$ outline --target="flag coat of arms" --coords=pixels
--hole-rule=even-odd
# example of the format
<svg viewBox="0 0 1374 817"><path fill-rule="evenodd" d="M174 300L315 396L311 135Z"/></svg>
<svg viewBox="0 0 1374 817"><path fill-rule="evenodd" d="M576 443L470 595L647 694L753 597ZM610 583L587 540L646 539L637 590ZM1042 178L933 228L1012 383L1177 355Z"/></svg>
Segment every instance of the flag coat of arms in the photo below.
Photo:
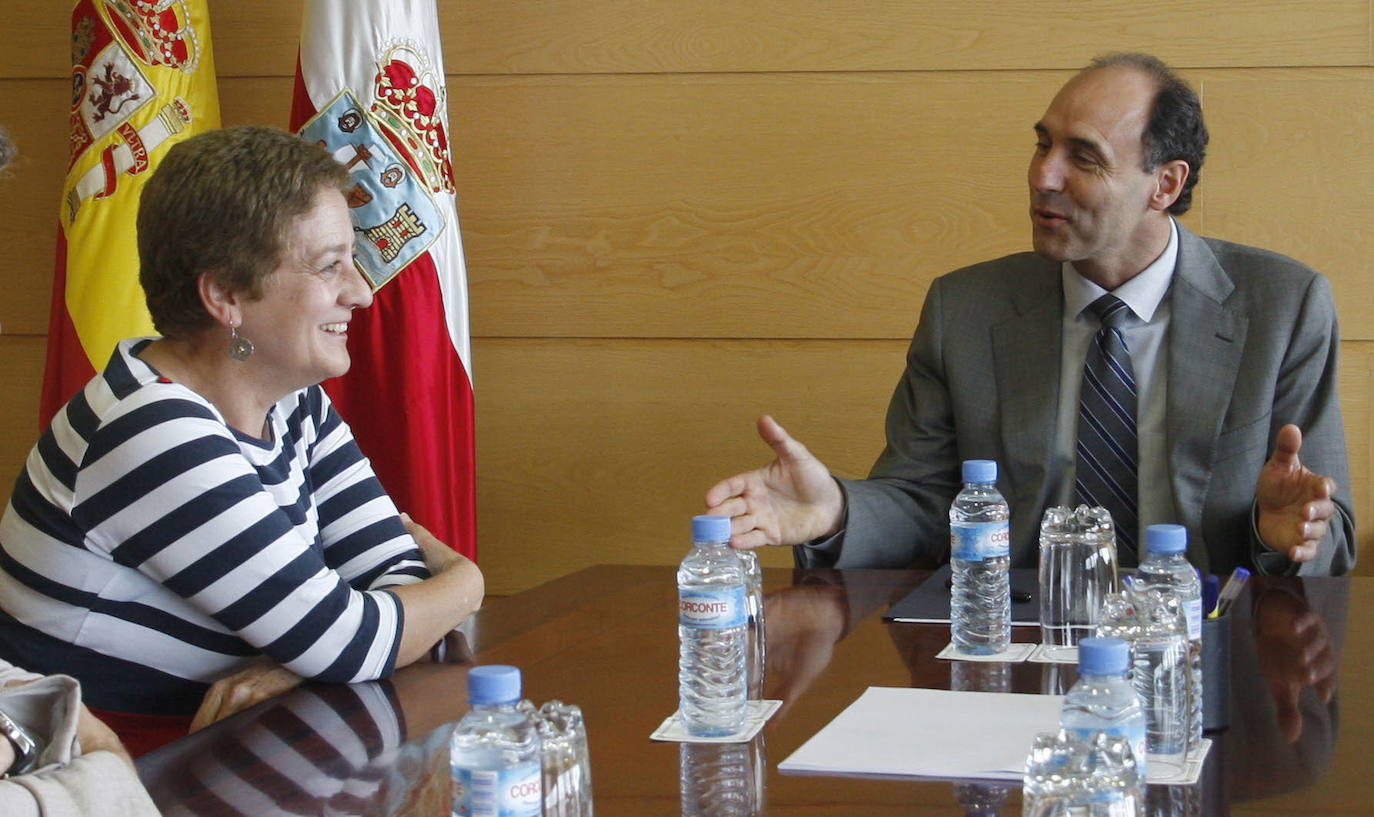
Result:
<svg viewBox="0 0 1374 817"><path fill-rule="evenodd" d="M324 385L396 505L461 553L476 558L473 411L465 263L459 230L450 152L446 89L434 0L306 0L290 128L329 150L350 171L352 186L346 194L355 229L355 262L374 290L374 305L355 314L349 329L350 372Z"/></svg>
<svg viewBox="0 0 1374 817"><path fill-rule="evenodd" d="M154 333L138 277L136 218L140 191L157 163L173 145L195 133L220 127L208 13L204 0L165 0L156 4L139 0L77 0L72 11L72 90L70 114L70 157L61 201L46 369L40 409L42 425L105 364L119 339Z"/></svg>

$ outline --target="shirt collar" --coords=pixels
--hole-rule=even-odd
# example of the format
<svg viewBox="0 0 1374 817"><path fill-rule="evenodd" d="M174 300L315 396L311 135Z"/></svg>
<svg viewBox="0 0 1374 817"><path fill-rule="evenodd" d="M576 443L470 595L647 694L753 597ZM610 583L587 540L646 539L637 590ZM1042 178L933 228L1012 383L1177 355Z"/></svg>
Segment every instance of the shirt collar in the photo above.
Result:
<svg viewBox="0 0 1374 817"><path fill-rule="evenodd" d="M1112 292L1125 303L1142 322L1149 323L1168 290L1176 264L1178 252L1178 232L1176 223L1170 218L1171 231L1169 240L1163 252L1143 270ZM1071 263L1066 261L1061 266L1061 278L1064 292L1065 314L1076 318L1092 303L1107 291L1076 272Z"/></svg>

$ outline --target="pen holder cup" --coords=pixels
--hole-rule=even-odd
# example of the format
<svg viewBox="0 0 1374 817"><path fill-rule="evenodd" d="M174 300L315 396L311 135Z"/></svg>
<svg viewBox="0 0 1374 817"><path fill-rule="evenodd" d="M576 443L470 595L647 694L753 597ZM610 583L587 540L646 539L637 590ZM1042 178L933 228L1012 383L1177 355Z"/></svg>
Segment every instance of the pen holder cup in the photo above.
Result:
<svg viewBox="0 0 1374 817"><path fill-rule="evenodd" d="M1204 731L1220 730L1229 726L1230 716L1231 636L1230 627L1232 619L1228 615L1219 617L1202 619L1202 714Z"/></svg>

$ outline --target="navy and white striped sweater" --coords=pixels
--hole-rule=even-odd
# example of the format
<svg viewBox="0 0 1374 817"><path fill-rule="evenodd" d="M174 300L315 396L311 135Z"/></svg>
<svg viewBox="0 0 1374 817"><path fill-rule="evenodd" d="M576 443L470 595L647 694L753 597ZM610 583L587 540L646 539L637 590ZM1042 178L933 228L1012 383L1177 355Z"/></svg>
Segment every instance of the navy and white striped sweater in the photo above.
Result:
<svg viewBox="0 0 1374 817"><path fill-rule="evenodd" d="M344 424L318 385L292 394L274 406L267 419L272 437L266 442L231 430L212 405L185 387L167 380L136 356L150 338L121 342L106 369L62 409L29 456L0 524L0 655L38 673L69 673L82 682L86 703L102 709L143 713L182 714L194 712L208 684L242 668L263 654L305 678L348 683L384 677L392 672L403 625L403 609L387 588L428 577L420 552Z"/></svg>

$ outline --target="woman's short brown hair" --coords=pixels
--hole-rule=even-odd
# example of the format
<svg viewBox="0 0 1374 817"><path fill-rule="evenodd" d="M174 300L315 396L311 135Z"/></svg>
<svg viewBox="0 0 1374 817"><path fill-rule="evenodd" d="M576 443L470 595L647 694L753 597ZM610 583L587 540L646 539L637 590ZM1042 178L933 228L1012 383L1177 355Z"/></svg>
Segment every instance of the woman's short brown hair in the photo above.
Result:
<svg viewBox="0 0 1374 817"><path fill-rule="evenodd" d="M142 192L137 220L140 280L155 328L166 337L186 337L213 324L200 299L196 281L201 273L210 273L224 288L252 299L261 297L266 279L281 262L293 220L309 211L321 186L344 190L349 186L348 172L318 145L276 128L241 126L201 133L171 147Z"/></svg>

